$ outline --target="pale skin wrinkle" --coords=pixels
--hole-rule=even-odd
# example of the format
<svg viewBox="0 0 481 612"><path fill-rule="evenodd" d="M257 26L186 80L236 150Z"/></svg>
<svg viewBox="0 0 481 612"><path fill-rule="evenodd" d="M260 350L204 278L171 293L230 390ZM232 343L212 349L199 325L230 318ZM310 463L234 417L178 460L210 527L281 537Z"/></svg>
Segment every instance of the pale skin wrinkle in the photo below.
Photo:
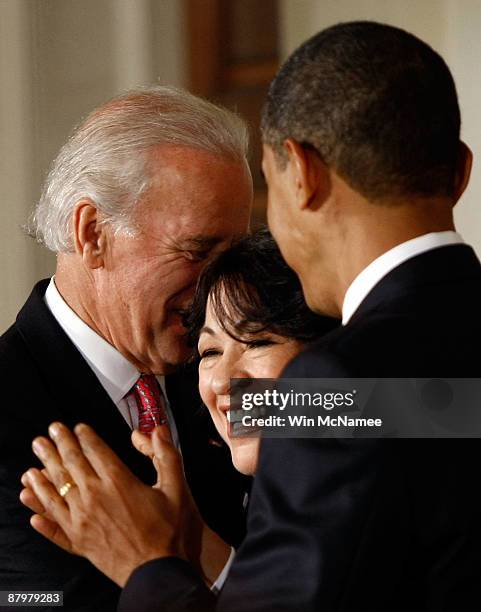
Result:
<svg viewBox="0 0 481 612"><path fill-rule="evenodd" d="M182 147L162 146L152 152L151 167L155 170L151 186L138 205L136 220L138 233L134 236L113 232L109 224L104 224L93 203L87 199L78 203L74 214L75 254L59 254L56 284L62 296L83 320L115 347L141 371L165 374L188 357L188 350L183 337L185 333L179 313L191 300L199 274L211 257L247 231L252 201L252 182L246 163L220 157L204 151Z"/></svg>

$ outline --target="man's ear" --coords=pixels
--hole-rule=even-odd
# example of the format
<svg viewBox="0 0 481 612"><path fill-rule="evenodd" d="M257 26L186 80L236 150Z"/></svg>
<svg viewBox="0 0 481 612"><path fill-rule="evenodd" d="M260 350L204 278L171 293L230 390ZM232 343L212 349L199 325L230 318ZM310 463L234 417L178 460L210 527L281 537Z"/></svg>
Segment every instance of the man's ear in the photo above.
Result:
<svg viewBox="0 0 481 612"><path fill-rule="evenodd" d="M81 256L85 265L93 270L104 266L104 258L107 238L106 235L105 227L100 221L97 208L93 202L89 199L83 199L76 204L73 215L73 231L75 251Z"/></svg>
<svg viewBox="0 0 481 612"><path fill-rule="evenodd" d="M470 178L473 160L473 154L469 147L462 141L459 142L458 163L456 175L455 194L454 192L455 199L455 203L460 199L465 190L468 185Z"/></svg>
<svg viewBox="0 0 481 612"><path fill-rule="evenodd" d="M288 167L291 174L290 180L294 190L297 205L301 208L312 208L321 204L325 196L330 191L330 178L328 169L314 149L310 148L304 147L296 141L292 139L287 139L284 144L288 157Z"/></svg>

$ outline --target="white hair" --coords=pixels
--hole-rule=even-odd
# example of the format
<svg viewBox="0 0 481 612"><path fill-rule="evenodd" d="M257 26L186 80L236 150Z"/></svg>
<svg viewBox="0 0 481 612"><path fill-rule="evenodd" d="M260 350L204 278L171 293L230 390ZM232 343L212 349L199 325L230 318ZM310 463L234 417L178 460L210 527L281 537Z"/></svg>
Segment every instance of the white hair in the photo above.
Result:
<svg viewBox="0 0 481 612"><path fill-rule="evenodd" d="M180 89L169 86L154 86L132 90L111 100L91 113L74 131L54 161L27 231L54 252L73 252L72 215L76 203L85 198L91 199L101 214L102 220L111 224L115 231L136 233L132 210L150 185L149 151L157 145L179 145L203 150L226 157L245 162L248 149L248 130L243 120L235 114Z"/></svg>

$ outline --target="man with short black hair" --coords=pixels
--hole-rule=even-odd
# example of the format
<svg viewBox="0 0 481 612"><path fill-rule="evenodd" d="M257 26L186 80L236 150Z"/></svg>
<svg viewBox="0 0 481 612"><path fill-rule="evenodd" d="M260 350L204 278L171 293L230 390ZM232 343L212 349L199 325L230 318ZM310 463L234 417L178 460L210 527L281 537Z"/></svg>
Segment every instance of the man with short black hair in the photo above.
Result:
<svg viewBox="0 0 481 612"><path fill-rule="evenodd" d="M386 202L406 198L407 194L452 197L458 161L460 114L454 81L444 60L430 47L408 32L372 22L355 22L332 27L317 34L303 44L284 64L270 87L262 118L262 141L275 152L279 166L286 167L289 154L283 144L290 138L316 151L325 163L336 170L354 189L373 202Z"/></svg>

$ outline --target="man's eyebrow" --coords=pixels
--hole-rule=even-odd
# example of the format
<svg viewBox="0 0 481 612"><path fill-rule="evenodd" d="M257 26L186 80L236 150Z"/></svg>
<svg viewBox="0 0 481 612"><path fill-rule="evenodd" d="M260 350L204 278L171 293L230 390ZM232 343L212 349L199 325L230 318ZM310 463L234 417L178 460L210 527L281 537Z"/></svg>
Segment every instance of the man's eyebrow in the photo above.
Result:
<svg viewBox="0 0 481 612"><path fill-rule="evenodd" d="M204 333L206 333L210 335L215 335L215 333L211 328L207 326L204 326L200 329L199 336L203 334Z"/></svg>

